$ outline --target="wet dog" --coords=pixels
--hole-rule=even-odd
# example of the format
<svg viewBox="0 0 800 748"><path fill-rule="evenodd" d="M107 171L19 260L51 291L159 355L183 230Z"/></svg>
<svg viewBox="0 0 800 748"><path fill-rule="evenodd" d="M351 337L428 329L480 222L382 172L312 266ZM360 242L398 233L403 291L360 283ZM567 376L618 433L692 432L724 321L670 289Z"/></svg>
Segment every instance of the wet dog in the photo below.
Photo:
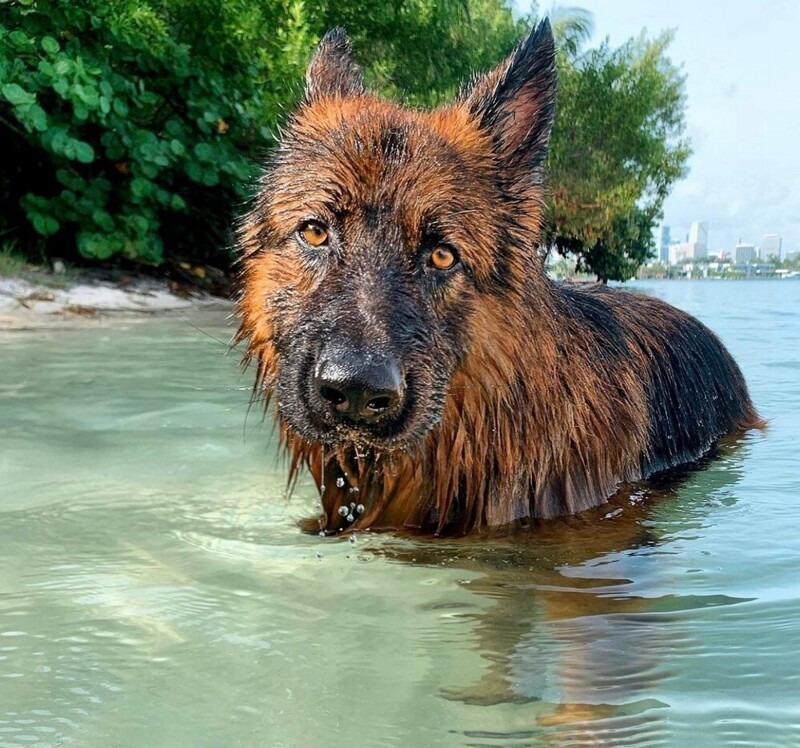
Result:
<svg viewBox="0 0 800 748"><path fill-rule="evenodd" d="M257 391L275 404L283 442L291 457L291 476L307 465L321 492L324 513L306 526L326 534L357 529L404 529L459 533L526 520L571 514L605 502L621 485L699 458L724 434L761 425L740 371L717 337L696 319L656 299L599 286L581 288L553 283L546 275L539 247L543 206L543 169L556 101L555 50L549 25L544 21L497 69L475 80L453 104L429 112L406 108L368 93L343 30L326 34L308 67L305 99L291 118L262 180L260 193L238 230L244 264L239 339L248 341L245 359L257 364Z"/></svg>

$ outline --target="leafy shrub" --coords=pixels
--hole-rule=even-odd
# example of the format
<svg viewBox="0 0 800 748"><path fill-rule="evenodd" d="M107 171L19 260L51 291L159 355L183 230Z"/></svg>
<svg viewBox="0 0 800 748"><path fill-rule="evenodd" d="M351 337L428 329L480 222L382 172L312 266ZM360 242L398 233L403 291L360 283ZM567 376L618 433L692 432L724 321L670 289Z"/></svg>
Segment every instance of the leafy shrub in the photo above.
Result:
<svg viewBox="0 0 800 748"><path fill-rule="evenodd" d="M6 201L16 198L34 230L44 238L59 234L62 247L72 244L84 258L102 260L117 256L155 265L163 260L165 241L190 253L222 240L228 206L245 196L245 186L254 173L247 155L257 143L268 143L268 134L262 127L267 110L254 96L254 86L263 73L257 60L245 60L232 42L244 4L234 2L200 3L82 2L25 0L11 6L11 22L0 26L0 95L5 101L0 125L12 142L10 172L3 185Z"/></svg>
<svg viewBox="0 0 800 748"><path fill-rule="evenodd" d="M346 26L369 83L383 94L430 106L452 96L473 71L492 68L526 31L532 19L515 19L506 0L82 0L0 0L0 142L4 143L0 173L0 239L14 241L25 253L97 261L124 259L153 266L169 258L228 266L228 231L283 115L300 97L304 68L317 41L328 28ZM631 40L615 50L607 42L585 51L592 17L572 8L553 11L560 73L559 105L548 164L550 192L544 238L605 279L630 277L651 251L651 231L672 184L683 175L690 151L684 136L684 78L666 56L670 35Z"/></svg>
<svg viewBox="0 0 800 748"><path fill-rule="evenodd" d="M404 92L411 100L430 103L455 90L458 81L474 68L489 67L508 51L523 30L502 0L422 0L368 1L236 0L19 0L5 5L0 27L0 137L6 145L0 183L0 232L16 236L30 250L37 235L46 255L78 256L95 261L122 258L145 264L160 264L167 254L197 261L227 261L225 250L232 211L246 198L258 157L274 143L272 133L283 111L298 99L304 67L319 36L334 25L347 25L370 77L385 92ZM482 18L485 24L479 37L471 30Z"/></svg>

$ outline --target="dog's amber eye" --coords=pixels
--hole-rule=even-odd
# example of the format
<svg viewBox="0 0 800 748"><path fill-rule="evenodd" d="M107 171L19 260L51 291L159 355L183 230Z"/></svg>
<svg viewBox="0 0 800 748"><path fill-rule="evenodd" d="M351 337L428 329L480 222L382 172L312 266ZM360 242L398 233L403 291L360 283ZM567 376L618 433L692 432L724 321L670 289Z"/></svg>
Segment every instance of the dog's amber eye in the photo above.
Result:
<svg viewBox="0 0 800 748"><path fill-rule="evenodd" d="M447 270L451 268L457 263L458 259L457 255L454 249L447 245L441 244L436 247L431 254L430 261L433 267L439 270Z"/></svg>
<svg viewBox="0 0 800 748"><path fill-rule="evenodd" d="M327 228L321 223L314 221L308 221L301 225L299 232L302 239L308 244L314 247L318 247L327 244L329 236Z"/></svg>

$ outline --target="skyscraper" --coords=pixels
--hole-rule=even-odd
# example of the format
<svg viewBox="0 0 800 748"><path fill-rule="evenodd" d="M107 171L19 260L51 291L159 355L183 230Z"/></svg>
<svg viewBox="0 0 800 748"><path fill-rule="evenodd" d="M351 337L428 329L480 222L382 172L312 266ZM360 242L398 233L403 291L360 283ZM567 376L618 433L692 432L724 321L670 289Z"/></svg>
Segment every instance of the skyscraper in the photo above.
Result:
<svg viewBox="0 0 800 748"><path fill-rule="evenodd" d="M707 257L708 251L708 224L704 221L694 221L691 225L689 233L688 242L692 247L691 255L694 259Z"/></svg>
<svg viewBox="0 0 800 748"><path fill-rule="evenodd" d="M751 244L745 243L740 240L734 248L733 255L733 262L737 264L751 263L755 258L755 246Z"/></svg>
<svg viewBox="0 0 800 748"><path fill-rule="evenodd" d="M667 225L662 225L661 230L659 248L659 256L658 258L660 262L665 263L669 262L669 247L671 239L670 234L670 227Z"/></svg>
<svg viewBox="0 0 800 748"><path fill-rule="evenodd" d="M763 237L759 253L759 258L761 261L765 261L773 256L780 261L781 258L782 240L779 234L767 234Z"/></svg>

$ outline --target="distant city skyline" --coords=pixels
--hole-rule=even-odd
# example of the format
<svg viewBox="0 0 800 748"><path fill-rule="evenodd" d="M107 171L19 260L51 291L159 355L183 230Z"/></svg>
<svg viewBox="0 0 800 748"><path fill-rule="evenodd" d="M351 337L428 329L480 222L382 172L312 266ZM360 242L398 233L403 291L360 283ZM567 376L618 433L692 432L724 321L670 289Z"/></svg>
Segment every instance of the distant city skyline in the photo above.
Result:
<svg viewBox="0 0 800 748"><path fill-rule="evenodd" d="M668 224L664 223L656 226L654 236L655 249L654 258L658 260L673 263L681 259L696 259L707 256L725 254L735 257L736 249L741 246L752 246L759 259L764 260L773 257L777 259L785 258L786 254L799 252L800 248L783 250L783 238L780 234L773 232L766 234L758 240L754 241L749 237L737 236L732 246L722 246L709 240L710 231L708 221L694 220L686 233L676 235Z"/></svg>
<svg viewBox="0 0 800 748"><path fill-rule="evenodd" d="M670 226L672 242L685 240L693 220L704 219L709 225L709 251L732 251L739 239L758 246L765 235L780 234L784 254L800 250L800 150L797 133L800 125L800 47L795 40L800 23L800 3L796 0L763 0L757 4L740 0L673 0L669 4L658 0L577 0L567 3L593 12L596 30L590 43L595 46L607 35L614 46L646 29L651 36L668 29L675 29L675 38L668 53L676 64L682 64L687 78L687 130L694 152L689 163L690 175L676 184L664 207L664 224ZM518 11L526 12L530 5L522 0L514 0ZM539 3L539 11L545 14L550 4ZM654 234L658 246L661 234Z"/></svg>

